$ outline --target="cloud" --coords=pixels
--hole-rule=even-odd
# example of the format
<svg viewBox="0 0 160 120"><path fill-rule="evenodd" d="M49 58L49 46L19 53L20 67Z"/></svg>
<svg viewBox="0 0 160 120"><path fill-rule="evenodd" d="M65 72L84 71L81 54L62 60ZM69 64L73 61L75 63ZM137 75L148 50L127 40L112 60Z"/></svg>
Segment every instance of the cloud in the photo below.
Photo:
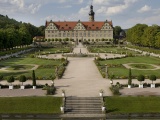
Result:
<svg viewBox="0 0 160 120"><path fill-rule="evenodd" d="M39 8L40 10L41 4L32 4L30 5L29 5L28 9L29 7L29 11L31 11L31 14L36 14L34 13L38 12Z"/></svg>
<svg viewBox="0 0 160 120"><path fill-rule="evenodd" d="M78 13L81 15L88 15L90 8L90 6L88 5L85 7L80 9Z"/></svg>
<svg viewBox="0 0 160 120"><path fill-rule="evenodd" d="M100 14L105 14L109 16L117 14L122 12L128 8L134 3L138 1L136 0L125 0L121 1L121 2L120 4L118 0L109 1L111 0L109 0L107 4L113 4L113 5L109 7L107 6L101 6L96 12ZM96 4L96 2L100 4L104 4L103 3L104 0L94 0L95 2ZM113 3L114 1L114 5Z"/></svg>
<svg viewBox="0 0 160 120"><path fill-rule="evenodd" d="M41 19L41 21L45 21L43 20L47 21L45 20L50 21L50 20L55 21L76 21L81 18L79 15L75 14L71 14L71 15L66 16L68 15L54 15L48 16L44 18Z"/></svg>
<svg viewBox="0 0 160 120"><path fill-rule="evenodd" d="M111 0L93 0L93 4L98 5L106 5L107 4L108 5L109 4Z"/></svg>
<svg viewBox="0 0 160 120"><path fill-rule="evenodd" d="M143 6L140 10L139 8L138 12L141 13L147 12L151 10L151 7L147 5Z"/></svg>
<svg viewBox="0 0 160 120"><path fill-rule="evenodd" d="M73 6L69 5L65 5L67 6L61 6L57 8L71 8Z"/></svg>
<svg viewBox="0 0 160 120"><path fill-rule="evenodd" d="M159 24L160 15L153 15L151 16L146 17L142 16L144 17L139 17L128 19L126 22L126 24L129 24L131 28L133 25L140 23L143 24L153 25L154 24Z"/></svg>
<svg viewBox="0 0 160 120"><path fill-rule="evenodd" d="M25 13L30 12L28 13L35 14L40 9L41 5L41 4L34 3L30 4L27 3L23 0L0 0L0 12L4 14L8 14L17 13L15 14L20 13Z"/></svg>

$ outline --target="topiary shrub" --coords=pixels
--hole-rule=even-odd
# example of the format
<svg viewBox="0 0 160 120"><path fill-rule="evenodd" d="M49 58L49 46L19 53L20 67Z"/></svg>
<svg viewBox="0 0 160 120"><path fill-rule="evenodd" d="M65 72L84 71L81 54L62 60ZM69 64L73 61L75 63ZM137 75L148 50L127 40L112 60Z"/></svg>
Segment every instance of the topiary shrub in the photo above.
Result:
<svg viewBox="0 0 160 120"><path fill-rule="evenodd" d="M25 81L27 80L25 75L21 75L19 79L20 83L21 81L23 86L23 82L27 82Z"/></svg>
<svg viewBox="0 0 160 120"><path fill-rule="evenodd" d="M141 84L143 83L141 82L145 80L145 79L144 75L139 75L137 79L140 83Z"/></svg>
<svg viewBox="0 0 160 120"><path fill-rule="evenodd" d="M149 78L152 82L153 85L153 81L156 81L157 77L154 75L150 75Z"/></svg>
<svg viewBox="0 0 160 120"><path fill-rule="evenodd" d="M10 83L11 83L11 86L12 84L15 80L14 76L10 76L7 78L7 82Z"/></svg>

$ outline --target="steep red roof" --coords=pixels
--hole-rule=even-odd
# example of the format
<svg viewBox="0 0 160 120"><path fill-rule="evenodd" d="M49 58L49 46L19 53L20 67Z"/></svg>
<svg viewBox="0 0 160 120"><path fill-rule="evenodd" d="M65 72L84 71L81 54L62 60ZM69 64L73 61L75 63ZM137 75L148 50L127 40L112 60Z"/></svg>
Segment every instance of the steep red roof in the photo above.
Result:
<svg viewBox="0 0 160 120"><path fill-rule="evenodd" d="M59 30L73 30L75 26L76 26L78 22L70 22L66 21L68 22L64 21L66 22L54 22L54 23L57 27Z"/></svg>
<svg viewBox="0 0 160 120"><path fill-rule="evenodd" d="M85 22L81 21L83 22L79 21L75 22L76 21L69 21L59 22L61 21L57 22L52 22L54 21L47 22L46 20L46 28L50 23L54 23L59 30L73 30L75 26L76 26L78 22L82 23L86 29L87 30L100 30L103 26L105 23L106 22L100 22L102 21L98 22L100 21L89 22ZM111 26L112 26L112 21L107 21Z"/></svg>

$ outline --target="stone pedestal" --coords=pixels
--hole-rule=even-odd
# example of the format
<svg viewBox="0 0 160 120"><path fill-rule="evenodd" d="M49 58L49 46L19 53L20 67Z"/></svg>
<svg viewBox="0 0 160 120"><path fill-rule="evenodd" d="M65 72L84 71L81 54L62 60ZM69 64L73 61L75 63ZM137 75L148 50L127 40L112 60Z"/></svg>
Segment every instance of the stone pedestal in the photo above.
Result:
<svg viewBox="0 0 160 120"><path fill-rule="evenodd" d="M143 84L139 84L139 88L143 88Z"/></svg>
<svg viewBox="0 0 160 120"><path fill-rule="evenodd" d="M155 88L155 84L151 84L151 88Z"/></svg>
<svg viewBox="0 0 160 120"><path fill-rule="evenodd" d="M103 97L103 93L99 92L101 93L99 93L100 97Z"/></svg>
<svg viewBox="0 0 160 120"><path fill-rule="evenodd" d="M129 85L128 84L128 88L131 88L133 86Z"/></svg>
<svg viewBox="0 0 160 120"><path fill-rule="evenodd" d="M60 107L61 113L64 113L64 107Z"/></svg>
<svg viewBox="0 0 160 120"><path fill-rule="evenodd" d="M9 85L9 90L12 90L13 88L12 84L10 87Z"/></svg>
<svg viewBox="0 0 160 120"><path fill-rule="evenodd" d="M65 93L62 93L62 97L65 97Z"/></svg>
<svg viewBox="0 0 160 120"><path fill-rule="evenodd" d="M33 86L33 89L36 89L36 86Z"/></svg>
<svg viewBox="0 0 160 120"><path fill-rule="evenodd" d="M21 89L25 89L25 86L21 86Z"/></svg>
<svg viewBox="0 0 160 120"><path fill-rule="evenodd" d="M102 106L102 112L105 112L105 108L106 107Z"/></svg>

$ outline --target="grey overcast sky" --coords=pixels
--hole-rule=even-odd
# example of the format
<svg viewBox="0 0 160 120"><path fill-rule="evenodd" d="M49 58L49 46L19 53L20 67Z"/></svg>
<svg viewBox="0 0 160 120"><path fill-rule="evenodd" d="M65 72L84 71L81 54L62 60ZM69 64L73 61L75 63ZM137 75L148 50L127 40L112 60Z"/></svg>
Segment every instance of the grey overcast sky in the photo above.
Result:
<svg viewBox="0 0 160 120"><path fill-rule="evenodd" d="M38 26L45 25L45 21L48 20L59 21L77 21L79 20L84 21L88 21L89 6L93 3L95 14L95 20L98 21L112 20L114 26L120 26L124 29L129 28L133 26L138 23L142 23L150 25L156 24L160 25L160 0L92 0L80 0L0 0L0 14L5 15L6 15L19 21L30 23L36 26Z"/></svg>

